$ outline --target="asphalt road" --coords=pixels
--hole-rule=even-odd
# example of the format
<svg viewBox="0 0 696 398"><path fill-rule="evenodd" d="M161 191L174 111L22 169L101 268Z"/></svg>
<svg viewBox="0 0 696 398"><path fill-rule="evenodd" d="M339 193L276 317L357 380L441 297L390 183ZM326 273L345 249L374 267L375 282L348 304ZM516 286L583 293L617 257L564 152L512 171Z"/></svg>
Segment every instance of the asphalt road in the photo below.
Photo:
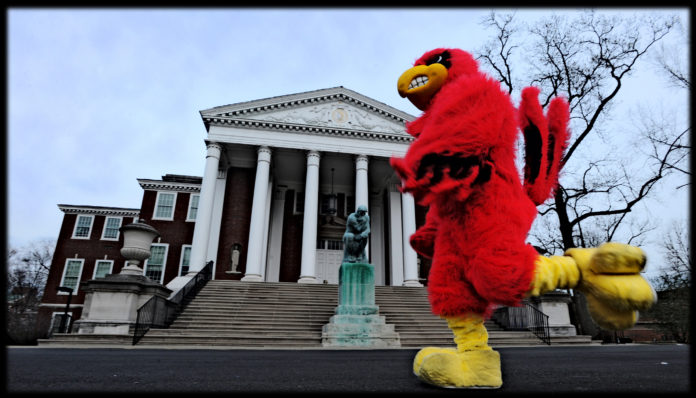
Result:
<svg viewBox="0 0 696 398"><path fill-rule="evenodd" d="M10 347L6 349L6 392L265 392L428 392L455 393L460 390L440 389L421 382L411 373L412 360L417 350L404 349L382 350L281 350L157 349ZM604 345L600 346L568 346L499 348L502 360L503 387L496 390L476 390L489 392L690 392L690 345Z"/></svg>

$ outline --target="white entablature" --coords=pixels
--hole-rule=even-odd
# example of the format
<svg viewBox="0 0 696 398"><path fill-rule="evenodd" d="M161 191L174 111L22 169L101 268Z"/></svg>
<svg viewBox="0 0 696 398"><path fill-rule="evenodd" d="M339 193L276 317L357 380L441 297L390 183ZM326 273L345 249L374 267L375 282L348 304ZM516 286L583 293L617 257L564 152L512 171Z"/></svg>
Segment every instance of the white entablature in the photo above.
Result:
<svg viewBox="0 0 696 398"><path fill-rule="evenodd" d="M413 138L405 132L405 123L415 118L411 115L343 87L332 88L216 107L200 112L209 134L208 139L212 141L229 142L252 145L273 145L276 141L279 146L306 149L334 150L342 148L339 152L351 152L355 149L365 148L365 141L378 141L381 149L373 155L387 156L402 153ZM318 137L322 137L319 144L324 146L317 149Z"/></svg>
<svg viewBox="0 0 696 398"><path fill-rule="evenodd" d="M110 207L83 205L76 205L58 204L59 209L66 214L88 214L112 216L138 217L141 209L128 208Z"/></svg>

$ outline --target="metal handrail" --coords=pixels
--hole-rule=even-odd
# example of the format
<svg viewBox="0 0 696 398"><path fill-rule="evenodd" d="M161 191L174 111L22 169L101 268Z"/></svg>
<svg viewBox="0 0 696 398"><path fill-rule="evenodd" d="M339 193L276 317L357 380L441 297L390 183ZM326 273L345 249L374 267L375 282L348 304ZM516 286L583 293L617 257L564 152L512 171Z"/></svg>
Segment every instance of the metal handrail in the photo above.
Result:
<svg viewBox="0 0 696 398"><path fill-rule="evenodd" d="M200 289L207 281L211 279L213 261L210 261L173 296L168 299L158 296L153 296L137 310L136 325L135 323L132 345L136 345L147 332L151 328L165 328L169 327L175 318L177 313L181 310L186 300L190 299L197 294Z"/></svg>
<svg viewBox="0 0 696 398"><path fill-rule="evenodd" d="M496 310L494 314L494 319L506 330L529 330L547 345L551 345L549 325L549 316L545 314L529 302L523 301L522 306L518 307L501 307Z"/></svg>

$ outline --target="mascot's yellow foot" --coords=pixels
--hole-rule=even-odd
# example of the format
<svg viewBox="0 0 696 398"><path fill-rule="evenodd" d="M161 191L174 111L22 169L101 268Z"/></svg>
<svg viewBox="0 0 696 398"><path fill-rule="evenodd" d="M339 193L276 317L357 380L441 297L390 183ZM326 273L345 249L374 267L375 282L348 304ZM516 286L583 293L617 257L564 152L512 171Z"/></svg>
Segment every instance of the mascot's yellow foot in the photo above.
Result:
<svg viewBox="0 0 696 398"><path fill-rule="evenodd" d="M502 386L502 381L499 352L491 350L478 350L459 352L452 350L445 350L435 351L423 357L417 376L423 381L432 385L448 388L498 388Z"/></svg>
<svg viewBox="0 0 696 398"><path fill-rule="evenodd" d="M449 328L454 332L454 338L457 348L426 347L419 351L414 359L413 366L414 373L420 380L436 386L448 388L499 388L502 384L499 354L491 349L487 344L488 335L484 325L484 318L476 314L466 314L461 317L452 317L446 318Z"/></svg>
<svg viewBox="0 0 696 398"><path fill-rule="evenodd" d="M447 353L456 354L457 351L456 348L427 347L426 347L418 352L415 357L413 363L413 373L418 376L424 358L429 355L436 353Z"/></svg>
<svg viewBox="0 0 696 398"><path fill-rule="evenodd" d="M576 262L581 272L581 279L577 289L585 294L588 304L588 309L592 317L599 326L606 329L619 330L630 328L636 323L638 310L645 310L651 307L656 300L656 294L652 287L639 273L645 267L646 257L642 250L636 247L624 244L610 242L606 243L595 249L570 249L566 251L566 255L572 257Z"/></svg>

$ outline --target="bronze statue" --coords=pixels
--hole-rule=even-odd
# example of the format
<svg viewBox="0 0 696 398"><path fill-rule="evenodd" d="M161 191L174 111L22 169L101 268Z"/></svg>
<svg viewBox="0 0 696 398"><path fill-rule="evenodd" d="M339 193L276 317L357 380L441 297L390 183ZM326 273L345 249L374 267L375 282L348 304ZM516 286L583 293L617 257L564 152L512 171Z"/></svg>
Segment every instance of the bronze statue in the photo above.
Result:
<svg viewBox="0 0 696 398"><path fill-rule="evenodd" d="M343 262L358 263L367 263L367 257L365 251L370 232L370 228L369 223L370 219L367 213L367 207L364 205L359 205L356 212L349 214L346 225L346 230L343 236L344 248L344 253Z"/></svg>

